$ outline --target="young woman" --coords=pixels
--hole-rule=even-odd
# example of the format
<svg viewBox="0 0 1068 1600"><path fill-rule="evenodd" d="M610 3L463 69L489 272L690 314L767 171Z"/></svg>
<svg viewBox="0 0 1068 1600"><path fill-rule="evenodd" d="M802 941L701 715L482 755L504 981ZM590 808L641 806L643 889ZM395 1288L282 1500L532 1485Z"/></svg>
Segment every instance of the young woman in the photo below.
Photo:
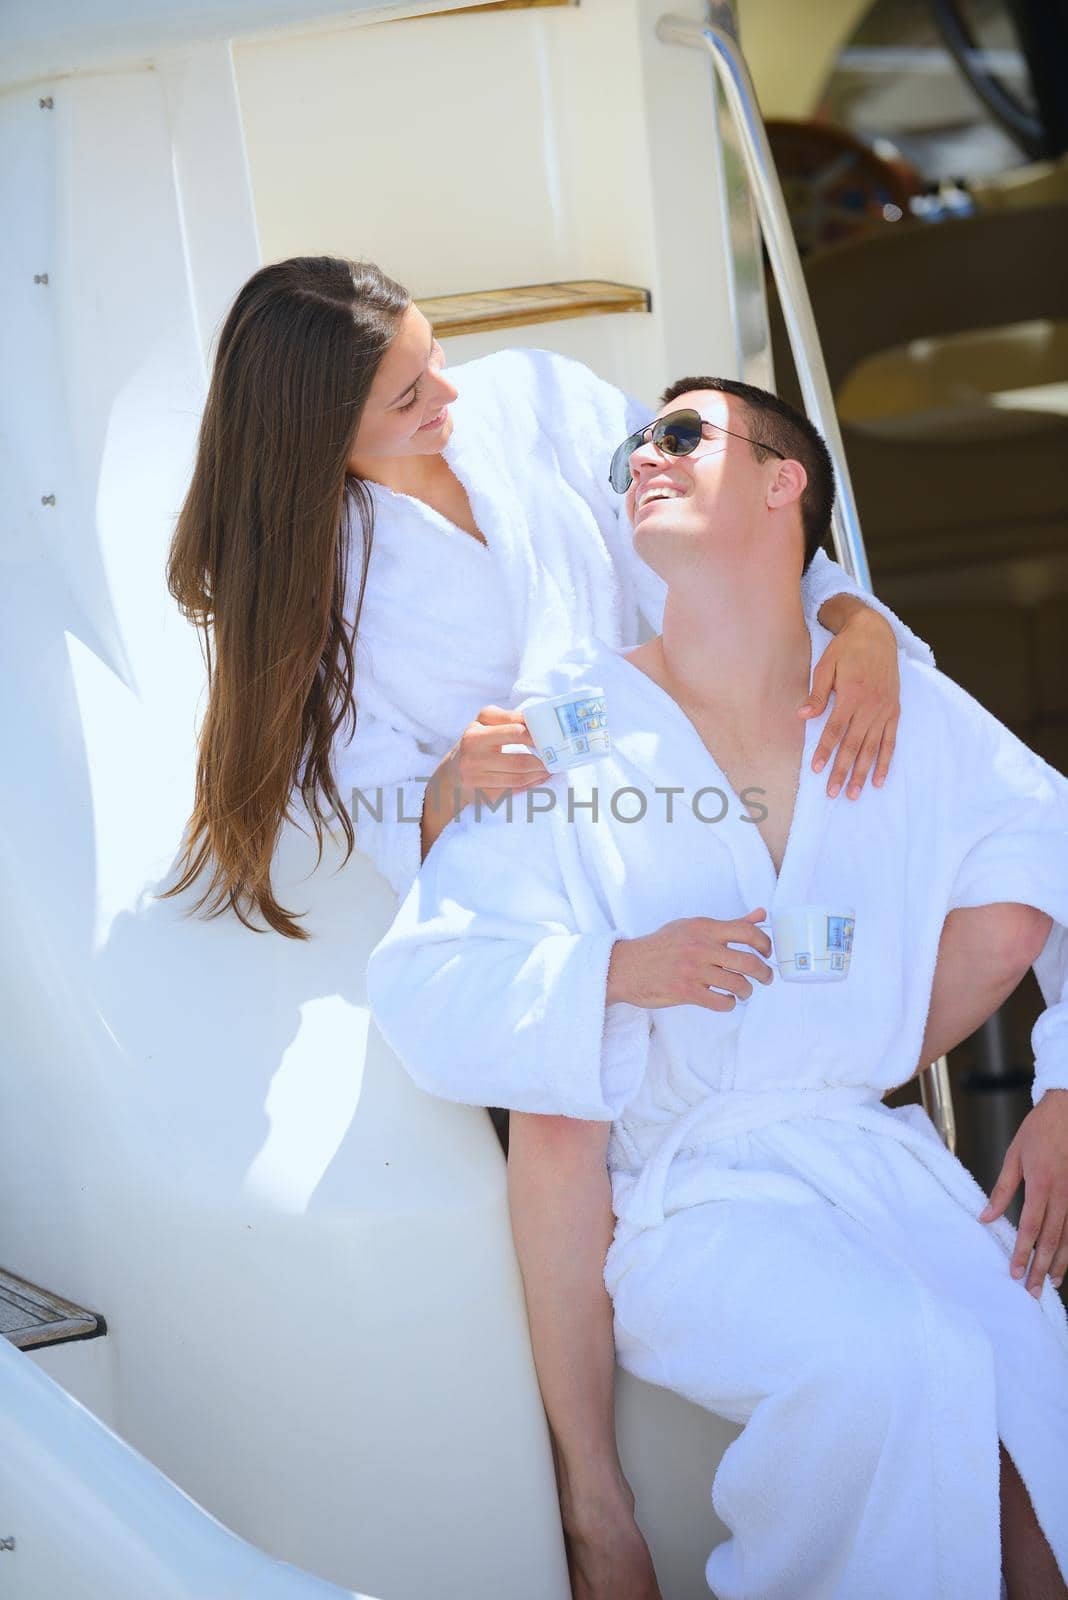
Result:
<svg viewBox="0 0 1068 1600"><path fill-rule="evenodd" d="M538 674L586 634L630 646L659 631L665 586L634 554L621 499L608 486L608 461L617 444L652 414L579 364L541 350L499 351L445 375L443 351L407 292L372 265L325 257L295 259L260 269L239 292L220 335L190 489L178 519L167 582L182 611L205 631L210 691L199 741L194 809L173 894L198 888L197 910L261 922L289 938L309 935L272 892L271 861L285 819L309 820L318 841L336 824L403 896L458 803L533 787L547 776L537 757L506 747L530 743L524 723L508 711ZM611 1304L579 1306L560 1275L551 1188L538 1182L538 1149L558 1118L512 1117L509 1188L540 1379L556 1447L575 1596L652 1597L657 1589L611 1436ZM837 636L819 664L805 715L821 711L832 688L837 702L813 761L818 771L836 750L828 787L857 795L870 772L881 783L892 753L897 717L897 645L930 659L921 642L820 554L805 577L805 605ZM608 1248L610 1218L604 1240L589 1240L592 1262Z"/></svg>

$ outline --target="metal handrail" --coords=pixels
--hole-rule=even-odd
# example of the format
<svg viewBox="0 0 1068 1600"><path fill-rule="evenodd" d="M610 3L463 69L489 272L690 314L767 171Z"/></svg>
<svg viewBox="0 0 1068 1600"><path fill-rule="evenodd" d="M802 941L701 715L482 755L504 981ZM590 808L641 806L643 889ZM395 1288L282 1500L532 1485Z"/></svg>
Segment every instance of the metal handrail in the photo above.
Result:
<svg viewBox="0 0 1068 1600"><path fill-rule="evenodd" d="M957 1132L947 1058L944 1054L919 1074L919 1083L922 1105L947 1147L955 1153Z"/></svg>
<svg viewBox="0 0 1068 1600"><path fill-rule="evenodd" d="M831 531L838 559L857 584L872 593L872 584L841 433L819 338L783 194L748 68L740 50L730 0L708 0L709 17L704 23L676 15L661 16L656 31L662 41L704 51L709 56L736 129L807 412L827 443L834 466L838 489ZM956 1132L947 1060L943 1055L920 1074L920 1091L923 1105L947 1147L955 1150Z"/></svg>

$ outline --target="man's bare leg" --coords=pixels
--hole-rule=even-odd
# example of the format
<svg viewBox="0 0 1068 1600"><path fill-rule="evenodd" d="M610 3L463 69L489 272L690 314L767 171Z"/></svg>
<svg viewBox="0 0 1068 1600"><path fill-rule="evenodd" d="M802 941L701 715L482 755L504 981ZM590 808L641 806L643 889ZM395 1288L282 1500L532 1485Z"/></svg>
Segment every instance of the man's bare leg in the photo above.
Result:
<svg viewBox="0 0 1068 1600"><path fill-rule="evenodd" d="M1001 903L949 912L943 927L925 1034L917 1071L921 1071L978 1029L1015 989L1041 951L1051 928L1051 919L1033 907L1012 903Z"/></svg>
<svg viewBox="0 0 1068 1600"><path fill-rule="evenodd" d="M1029 1497L1014 1462L999 1441L1001 1480L1002 1567L1010 1600L1068 1600L1068 1588L1061 1576L1051 1549L1039 1526Z"/></svg>
<svg viewBox="0 0 1068 1600"><path fill-rule="evenodd" d="M614 1416L615 1353L611 1301L604 1284L603 1270L614 1227L610 1183L605 1163L608 1124L511 1112L508 1175L512 1229L523 1278L535 1364L554 1445L563 1521L574 1600L661 1600L648 1549L634 1519L634 1500L617 1455Z"/></svg>
<svg viewBox="0 0 1068 1600"><path fill-rule="evenodd" d="M1005 903L950 912L944 924L919 1070L975 1032L1014 990L1043 947L1051 926L1050 919L1030 906ZM1002 1564L1009 1600L1068 1600L1068 1592L1014 1463L999 1441L1001 1494Z"/></svg>

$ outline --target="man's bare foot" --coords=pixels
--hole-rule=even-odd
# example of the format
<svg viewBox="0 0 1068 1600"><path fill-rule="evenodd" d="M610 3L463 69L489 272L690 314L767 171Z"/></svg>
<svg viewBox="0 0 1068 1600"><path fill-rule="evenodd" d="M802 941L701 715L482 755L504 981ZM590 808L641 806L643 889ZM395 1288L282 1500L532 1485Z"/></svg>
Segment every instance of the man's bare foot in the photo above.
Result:
<svg viewBox="0 0 1068 1600"><path fill-rule="evenodd" d="M573 1600L662 1600L648 1546L633 1516L633 1496L624 1482L622 1500L593 1505L587 1502L580 1512L565 1503L563 1523Z"/></svg>
<svg viewBox="0 0 1068 1600"><path fill-rule="evenodd" d="M619 1530L605 1541L593 1544L565 1534L565 1538L573 1600L662 1600L648 1547L636 1524L632 1523L630 1529Z"/></svg>

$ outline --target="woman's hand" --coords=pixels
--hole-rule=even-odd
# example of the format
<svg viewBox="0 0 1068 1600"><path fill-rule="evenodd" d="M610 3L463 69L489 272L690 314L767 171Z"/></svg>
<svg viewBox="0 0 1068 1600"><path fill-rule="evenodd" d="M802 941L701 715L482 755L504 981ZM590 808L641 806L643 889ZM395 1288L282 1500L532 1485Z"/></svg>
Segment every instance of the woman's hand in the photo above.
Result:
<svg viewBox="0 0 1068 1600"><path fill-rule="evenodd" d="M523 718L493 705L484 707L440 763L427 784L421 817L421 857L423 861L448 824L479 795L492 804L507 793L531 788L548 778L548 770L536 756L503 751L504 743L534 743Z"/></svg>
<svg viewBox="0 0 1068 1600"><path fill-rule="evenodd" d="M460 807L473 803L477 793L493 803L507 793L525 790L544 782L551 775L537 755L503 751L504 744L534 744L522 715L491 705L483 708L439 766L431 781L439 780L447 796L458 790Z"/></svg>
<svg viewBox="0 0 1068 1600"><path fill-rule="evenodd" d="M850 775L847 798L857 799L874 761L873 785L880 787L886 778L894 748L900 712L900 680L897 642L891 626L875 610L861 603L858 610L835 636L814 668L811 694L798 711L803 718L821 715L833 690L835 700L813 758L812 769L819 773L837 747L837 754L827 783L828 796L835 799Z"/></svg>

